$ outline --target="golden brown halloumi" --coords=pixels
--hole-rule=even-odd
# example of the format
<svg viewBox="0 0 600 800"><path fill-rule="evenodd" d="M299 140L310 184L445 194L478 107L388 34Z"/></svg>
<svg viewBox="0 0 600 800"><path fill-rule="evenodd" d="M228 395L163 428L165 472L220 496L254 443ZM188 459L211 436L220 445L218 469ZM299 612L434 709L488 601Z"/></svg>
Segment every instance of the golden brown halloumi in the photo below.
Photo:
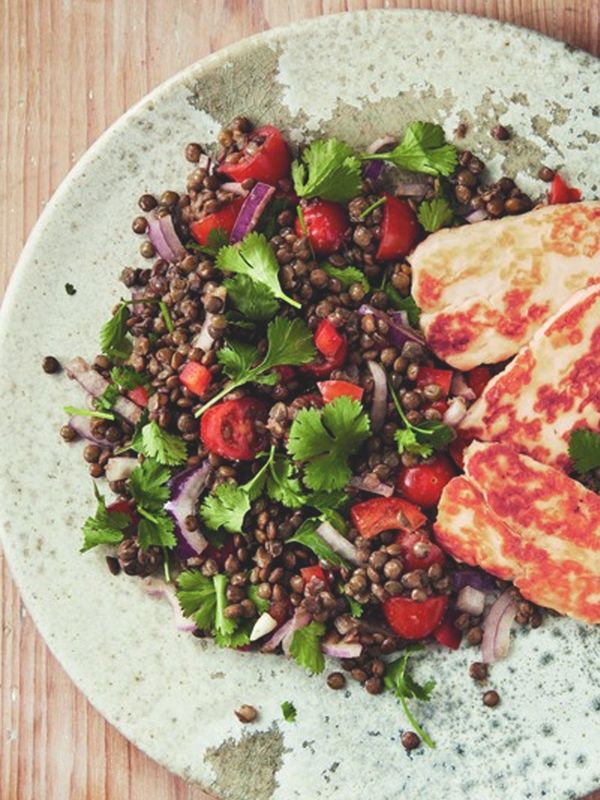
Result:
<svg viewBox="0 0 600 800"><path fill-rule="evenodd" d="M600 623L600 497L559 471L517 453L506 445L475 442L465 452L465 475L455 478L446 486L442 495L434 528L437 539L446 550L460 561L478 566L499 577L513 581L525 598L580 620L593 623Z"/></svg>
<svg viewBox="0 0 600 800"><path fill-rule="evenodd" d="M503 442L543 463L568 470L571 466L568 451L570 432L576 427L586 427L596 431L600 426L600 284L576 292L567 303L536 332L531 341L506 368L488 383L481 397L471 406L459 427L466 437L486 441Z"/></svg>
<svg viewBox="0 0 600 800"><path fill-rule="evenodd" d="M512 356L531 339L534 333L575 291L600 281L600 201L548 206L519 216L438 231L421 243L409 258L413 274L413 295L422 312L421 323L429 346L440 358L456 368L467 370L484 363L498 363Z"/></svg>

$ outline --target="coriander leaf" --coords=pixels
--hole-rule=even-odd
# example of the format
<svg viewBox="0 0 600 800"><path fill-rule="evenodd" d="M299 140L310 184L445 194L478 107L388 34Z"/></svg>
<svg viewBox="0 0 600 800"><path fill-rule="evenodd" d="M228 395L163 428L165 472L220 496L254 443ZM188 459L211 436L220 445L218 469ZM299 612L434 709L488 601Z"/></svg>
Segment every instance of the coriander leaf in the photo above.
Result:
<svg viewBox="0 0 600 800"><path fill-rule="evenodd" d="M71 296L75 295L77 291L75 287L70 283L65 283L64 287L67 294Z"/></svg>
<svg viewBox="0 0 600 800"><path fill-rule="evenodd" d="M213 494L206 497L200 508L200 515L204 523L212 529L217 530L221 527L231 533L241 533L245 516L250 508L250 500L243 488L229 483L224 483L219 485Z"/></svg>
<svg viewBox="0 0 600 800"><path fill-rule="evenodd" d="M72 416L81 416L111 420L115 420L115 414L108 412L96 411L88 409L79 409L72 406L64 406L63 409L66 413Z"/></svg>
<svg viewBox="0 0 600 800"><path fill-rule="evenodd" d="M114 366L111 371L111 375L112 381L122 389L125 390L132 390L147 383L148 382L148 378L142 374L135 371L132 367L126 366Z"/></svg>
<svg viewBox="0 0 600 800"><path fill-rule="evenodd" d="M428 444L424 444L418 441L416 433L411 427L404 429L398 429L395 434L394 438L400 454L405 452L427 458L431 456L433 452L433 447Z"/></svg>
<svg viewBox="0 0 600 800"><path fill-rule="evenodd" d="M348 493L338 490L336 491L319 491L313 492L307 496L306 505L313 507L323 513L330 509L340 510L346 506L350 499Z"/></svg>
<svg viewBox="0 0 600 800"><path fill-rule="evenodd" d="M244 647L250 643L250 635L253 625L252 620L243 620L232 634L222 634L217 631L214 636L215 642L219 647L227 647L233 649Z"/></svg>
<svg viewBox="0 0 600 800"><path fill-rule="evenodd" d="M363 605L350 596L346 594L346 599L349 605L351 616L354 618L361 618L364 612L364 608Z"/></svg>
<svg viewBox="0 0 600 800"><path fill-rule="evenodd" d="M223 247L218 253L216 264L218 269L247 275L254 281L266 286L276 298L280 299L296 308L301 308L301 304L286 295L283 291L279 282L279 264L272 247L265 236L256 232L252 232L245 237L240 244Z"/></svg>
<svg viewBox="0 0 600 800"><path fill-rule="evenodd" d="M325 632L325 624L312 621L308 626L296 630L293 636L290 648L290 653L298 664L314 674L318 674L323 671L325 664L324 657L321 650L321 640Z"/></svg>
<svg viewBox="0 0 600 800"><path fill-rule="evenodd" d="M117 310L110 320L103 325L100 332L100 344L102 352L110 358L114 358L123 359L129 356L132 347L128 329L126 323L129 317L129 312L126 303L121 302Z"/></svg>
<svg viewBox="0 0 600 800"><path fill-rule="evenodd" d="M258 357L258 353L255 347L246 343L233 340L229 340L227 346L220 349L217 353L217 358L227 376L234 381L238 380L251 370L252 366L256 361Z"/></svg>
<svg viewBox="0 0 600 800"><path fill-rule="evenodd" d="M224 611L227 605L226 592L228 581L227 577L221 573L213 577L213 582L215 589L216 605L214 631L215 641L219 647L230 647L235 648L243 646L249 643L249 635L251 628L246 620L240 624L236 621L225 616Z"/></svg>
<svg viewBox="0 0 600 800"><path fill-rule="evenodd" d="M285 507L297 509L305 505L307 499L304 493L300 482L298 478L294 476L294 470L293 465L290 461L283 458L274 459L270 465L270 473L267 479L267 491L270 498L278 502L282 503Z"/></svg>
<svg viewBox="0 0 600 800"><path fill-rule="evenodd" d="M389 390L397 412L406 428L397 430L394 437L400 453L407 452L426 458L432 455L434 450L441 449L448 445L454 438L454 433L451 427L437 420L426 420L418 425L410 423L401 405L393 385L388 381Z"/></svg>
<svg viewBox="0 0 600 800"><path fill-rule="evenodd" d="M160 312L163 319L168 332L173 334L175 328L169 309L166 303L162 300L160 300L159 303Z"/></svg>
<svg viewBox="0 0 600 800"><path fill-rule="evenodd" d="M128 514L120 512L107 512L105 500L94 483L94 491L97 501L97 507L95 516L87 518L83 526L84 542L81 548L82 553L100 544L119 544L124 538L124 531L131 525L131 519Z"/></svg>
<svg viewBox="0 0 600 800"><path fill-rule="evenodd" d="M581 474L600 467L600 434L587 429L580 428L573 431L570 436L569 447L569 455L574 464L575 470Z"/></svg>
<svg viewBox="0 0 600 800"><path fill-rule="evenodd" d="M351 566L340 556L327 544L317 532L317 528L320 520L313 518L304 521L300 527L288 541L300 544L310 550L321 560L326 561L334 566L347 567Z"/></svg>
<svg viewBox="0 0 600 800"><path fill-rule="evenodd" d="M293 722L296 720L297 712L295 707L293 703L289 701L285 701L281 704L281 708L284 720L289 722Z"/></svg>
<svg viewBox="0 0 600 800"><path fill-rule="evenodd" d="M248 320L238 311L231 310L225 313L225 318L229 325L245 330L254 331L256 328L256 324Z"/></svg>
<svg viewBox="0 0 600 800"><path fill-rule="evenodd" d="M360 220L364 220L371 212L385 203L388 197L384 196L379 198L368 206L361 212L359 216Z"/></svg>
<svg viewBox="0 0 600 800"><path fill-rule="evenodd" d="M327 522L335 528L339 532L345 535L347 531L348 525L344 517L337 511L331 508L324 508L321 514L321 520Z"/></svg>
<svg viewBox="0 0 600 800"><path fill-rule="evenodd" d="M170 477L170 470L165 466L147 457L140 465L133 470L130 479L130 492L137 503L152 511L161 510L164 504L169 499L169 490L166 484Z"/></svg>
<svg viewBox="0 0 600 800"><path fill-rule="evenodd" d="M392 150L384 153L368 154L361 155L362 160L388 160L401 169L433 175L450 175L458 164L458 156L456 148L452 144L446 143L443 129L439 125L426 122L413 122L406 130L403 140Z"/></svg>
<svg viewBox="0 0 600 800"><path fill-rule="evenodd" d="M403 297L393 285L387 285L384 290L391 301L392 305L395 310L403 310L407 312L409 322L411 326L417 328L419 324L421 310L416 303L412 296Z"/></svg>
<svg viewBox="0 0 600 800"><path fill-rule="evenodd" d="M139 505L137 510L142 518L139 523L137 532L138 536L138 541L140 548L146 549L152 546L168 548L173 548L177 543L174 531L174 523L172 518L165 511L149 512Z"/></svg>
<svg viewBox="0 0 600 800"><path fill-rule="evenodd" d="M250 585L247 593L248 597L254 604L259 615L263 613L268 611L270 606L270 601L260 597L258 594L258 585Z"/></svg>
<svg viewBox="0 0 600 800"><path fill-rule="evenodd" d="M357 451L370 433L370 422L360 403L348 397L343 396L326 405L322 412L315 409L301 409L291 426L287 447L289 452L295 460L306 462L303 481L311 490L333 490L343 488L351 479L351 470L348 463L348 458Z"/></svg>
<svg viewBox="0 0 600 800"><path fill-rule="evenodd" d="M322 268L330 278L334 278L340 281L342 288L346 290L355 283L359 283L366 293L370 290L369 284L363 272L358 268L351 266L343 268L339 268L327 262L322 265Z"/></svg>
<svg viewBox="0 0 600 800"><path fill-rule="evenodd" d="M414 652L423 648L416 646L406 648L405 654L398 659L388 664L384 681L385 687L393 691L400 702L408 721L421 738L430 748L434 748L435 744L417 722L408 705L407 700L416 699L424 702L429 701L436 682L432 679L422 686L416 682L408 671L408 663L411 656Z"/></svg>
<svg viewBox="0 0 600 800"><path fill-rule="evenodd" d="M426 420L413 427L419 436L420 435L422 440L425 441L436 450L443 449L454 440L454 434L451 427L438 420Z"/></svg>
<svg viewBox="0 0 600 800"><path fill-rule="evenodd" d="M185 462L187 458L187 449L186 444L179 436L169 433L160 427L156 421L151 421L142 428L141 435L141 451L146 457L157 460L160 464L173 466L181 464Z"/></svg>
<svg viewBox="0 0 600 800"><path fill-rule="evenodd" d="M319 197L323 199L342 203L347 202L358 195L362 179L360 162L349 145L334 138L324 140L316 140L302 152L301 159L292 163L292 176L296 194L302 198Z"/></svg>
<svg viewBox="0 0 600 800"><path fill-rule="evenodd" d="M109 411L113 408L114 402L116 401L120 394L118 386L114 384L109 384L101 395L94 401L95 405L98 410Z"/></svg>
<svg viewBox="0 0 600 800"><path fill-rule="evenodd" d="M424 229L429 232L434 232L443 227L450 227L454 221L454 213L452 208L448 201L442 196L438 196L429 201L423 200L419 206L417 215L419 221Z"/></svg>
<svg viewBox="0 0 600 800"><path fill-rule="evenodd" d="M212 579L204 576L198 571L187 571L180 574L177 580L178 587L177 598L183 613L187 617L193 616L197 627L202 630L211 630L214 626L216 607L216 596L215 587Z"/></svg>
<svg viewBox="0 0 600 800"><path fill-rule="evenodd" d="M278 312L279 305L270 288L263 283L258 283L252 280L248 275L238 274L234 278L226 279L223 283L228 293L228 297L242 314L248 319L255 322L267 322Z"/></svg>
<svg viewBox="0 0 600 800"><path fill-rule="evenodd" d="M223 227L216 227L209 232L206 245L201 245L196 242L190 242L187 246L191 250L210 256L216 256L221 248L229 244L229 235Z"/></svg>

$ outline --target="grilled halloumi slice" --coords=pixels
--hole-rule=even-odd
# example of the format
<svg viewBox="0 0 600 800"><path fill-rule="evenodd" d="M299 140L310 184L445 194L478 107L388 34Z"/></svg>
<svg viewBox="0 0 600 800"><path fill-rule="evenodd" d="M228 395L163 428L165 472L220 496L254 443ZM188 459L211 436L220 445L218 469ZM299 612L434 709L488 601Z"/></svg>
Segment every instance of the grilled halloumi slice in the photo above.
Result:
<svg viewBox="0 0 600 800"><path fill-rule="evenodd" d="M489 382L480 398L470 407L459 427L466 437L487 441L503 442L543 463L568 470L571 466L568 451L570 433L574 428L585 427L595 430L600 428L600 284L576 292L566 304L535 333L530 343L522 349L512 362Z"/></svg>
<svg viewBox="0 0 600 800"><path fill-rule="evenodd" d="M498 363L512 356L531 339L534 333L575 291L600 281L600 201L548 206L519 216L438 231L418 246L410 257L413 276L413 295L422 312L421 323L429 346L439 358L459 369L467 370L484 363Z"/></svg>

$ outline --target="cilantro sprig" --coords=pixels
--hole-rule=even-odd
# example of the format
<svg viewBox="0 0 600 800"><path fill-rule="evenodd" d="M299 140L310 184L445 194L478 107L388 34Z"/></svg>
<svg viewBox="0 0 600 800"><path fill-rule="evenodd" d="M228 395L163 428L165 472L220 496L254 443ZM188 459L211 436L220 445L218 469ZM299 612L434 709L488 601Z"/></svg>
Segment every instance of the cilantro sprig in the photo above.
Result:
<svg viewBox="0 0 600 800"><path fill-rule="evenodd" d="M352 266L341 268L336 267L326 261L321 267L329 277L339 280L344 290L348 289L355 283L359 283L366 293L370 290L370 286L366 277L362 271L356 267Z"/></svg>
<svg viewBox="0 0 600 800"><path fill-rule="evenodd" d="M292 163L292 175L295 191L298 197L307 199L315 197L341 203L347 202L358 195L362 179L360 162L349 145L334 138L324 140L316 140L302 152L301 158Z"/></svg>
<svg viewBox="0 0 600 800"><path fill-rule="evenodd" d="M393 285L387 285L384 289L392 304L392 307L396 310L403 310L407 312L409 323L413 328L418 328L420 319L421 311L412 296L403 297Z"/></svg>
<svg viewBox="0 0 600 800"><path fill-rule="evenodd" d="M284 701L281 705L282 714L285 721L290 722L295 722L297 715L297 711L294 705L291 701Z"/></svg>
<svg viewBox="0 0 600 800"><path fill-rule="evenodd" d="M227 290L228 298L244 317L253 322L267 322L276 314L280 305L269 287L262 283L255 282L248 275L238 274L232 278L226 279L223 284Z"/></svg>
<svg viewBox="0 0 600 800"><path fill-rule="evenodd" d="M325 633L325 624L313 621L306 626L295 631L290 646L290 653L297 663L313 674L318 674L323 671L325 664L324 658L321 648L321 641Z"/></svg>
<svg viewBox="0 0 600 800"><path fill-rule="evenodd" d="M102 352L110 358L119 359L124 359L128 357L131 352L132 346L128 328L126 323L129 317L128 303L122 300L112 317L102 327L100 333L100 344Z"/></svg>
<svg viewBox="0 0 600 800"><path fill-rule="evenodd" d="M136 434L130 446L133 449L147 457L156 460L159 464L169 466L176 466L185 462L187 458L187 450L186 443L178 436L170 433L161 428L155 420L143 425Z"/></svg>
<svg viewBox="0 0 600 800"><path fill-rule="evenodd" d="M193 617L196 625L200 630L209 631L213 634L216 642L219 646L238 648L249 643L250 626L248 620L240 622L225 616L224 611L227 605L226 593L228 582L227 576L219 573L211 578L203 576L199 571L187 571L180 574L177 580L178 588L177 597L183 613L186 617Z"/></svg>
<svg viewBox="0 0 600 800"><path fill-rule="evenodd" d="M215 227L208 233L206 245L201 245L196 242L192 242L188 243L187 247L195 252L214 257L216 256L221 248L229 244L229 235L223 227Z"/></svg>
<svg viewBox="0 0 600 800"><path fill-rule="evenodd" d="M208 495L203 502L200 509L200 515L204 523L215 532L221 528L231 533L241 533L245 516L250 509L252 502L259 497L264 488L267 473L273 457L273 448L269 458L254 476L246 484L239 486L228 483L221 483L212 495Z"/></svg>
<svg viewBox="0 0 600 800"><path fill-rule="evenodd" d="M250 382L275 383L278 377L266 374L275 367L282 365L300 365L312 361L316 355L312 335L304 322L299 319L289 320L283 317L278 317L269 323L267 330L267 351L263 359L257 364L258 351L250 345L238 342L231 342L218 352L218 358L230 380L212 399L194 413L198 417L232 391Z"/></svg>
<svg viewBox="0 0 600 800"><path fill-rule="evenodd" d="M362 160L384 160L389 161L401 169L429 174L434 176L441 175L447 176L452 174L458 163L458 154L455 146L446 142L443 130L439 125L427 122L421 122L417 121L408 126L402 141L391 151L379 153L366 153L361 155Z"/></svg>
<svg viewBox="0 0 600 800"><path fill-rule="evenodd" d="M600 468L600 434L587 429L580 428L573 431L570 436L569 447L569 455L577 472L583 474L595 469Z"/></svg>
<svg viewBox="0 0 600 800"><path fill-rule="evenodd" d="M123 539L125 531L132 522L129 514L107 510L105 499L94 483L94 492L97 502L96 514L87 518L83 527L84 541L80 552L84 552L100 544L118 545Z"/></svg>
<svg viewBox="0 0 600 800"><path fill-rule="evenodd" d="M176 545L173 520L164 509L164 505L169 497L169 489L167 485L171 472L168 467L150 458L146 458L132 473L130 479L130 492L136 503L136 511L141 518L138 527L138 541L141 548L145 549L151 546L171 548Z"/></svg>
<svg viewBox="0 0 600 800"><path fill-rule="evenodd" d="M451 205L445 197L439 195L429 200L425 200L420 203L417 214L419 221L424 229L428 232L434 232L444 227L448 227L452 225L455 219L453 210Z"/></svg>
<svg viewBox="0 0 600 800"><path fill-rule="evenodd" d="M429 701L436 684L432 678L423 685L419 684L411 675L408 668L411 656L416 652L423 649L423 646L413 645L407 647L403 655L399 658L388 664L384 681L385 687L393 692L401 704L406 717L412 727L428 747L435 748L435 743L417 721L410 708L407 701L413 699L425 702Z"/></svg>
<svg viewBox="0 0 600 800"><path fill-rule="evenodd" d="M453 440L454 436L452 428L438 420L426 420L416 425L412 424L407 417L392 384L388 381L390 393L397 412L406 427L396 430L395 439L400 455L405 452L425 458L430 457L434 451L445 447Z"/></svg>
<svg viewBox="0 0 600 800"><path fill-rule="evenodd" d="M301 308L301 304L289 297L284 293L279 281L279 264L272 247L264 235L253 232L244 237L240 244L224 246L219 250L216 261L216 267L221 270L246 275L255 282L260 284L268 289L274 297L287 303L297 309Z"/></svg>
<svg viewBox="0 0 600 800"><path fill-rule="evenodd" d="M321 520L317 518L311 518L304 521L292 537L286 541L300 544L309 549L321 560L325 561L334 566L345 567L349 567L348 562L336 553L323 539L317 532L317 526L320 524Z"/></svg>

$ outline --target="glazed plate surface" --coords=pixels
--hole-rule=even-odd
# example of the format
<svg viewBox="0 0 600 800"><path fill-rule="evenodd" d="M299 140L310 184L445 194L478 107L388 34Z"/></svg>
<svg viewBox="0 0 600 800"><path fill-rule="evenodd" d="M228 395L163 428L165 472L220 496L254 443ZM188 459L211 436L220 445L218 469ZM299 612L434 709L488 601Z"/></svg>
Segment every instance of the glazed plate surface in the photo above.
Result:
<svg viewBox="0 0 600 800"><path fill-rule="evenodd" d="M527 31L471 17L421 12L375 11L322 18L248 39L195 64L160 87L120 119L86 154L59 189L29 239L3 305L0 326L0 442L0 530L11 569L35 622L58 658L98 711L159 763L228 800L353 800L357 797L483 800L574 798L600 785L600 631L562 619L549 620L540 631L518 631L509 659L493 667L491 684L503 698L498 709L483 708L480 690L467 674L476 650L435 651L419 663L417 677L437 679L433 702L418 711L438 748L406 754L399 741L406 722L393 696L371 697L356 684L341 693L328 690L323 676L312 678L282 658L229 652L174 630L169 607L144 595L140 582L110 575L100 553L79 554L81 523L94 507L91 482L81 462L80 444L66 446L58 436L65 404L81 405L81 391L63 376L46 376L40 367L44 355L93 357L97 353L98 331L121 292L117 277L123 265L143 265L130 226L141 192L183 187L188 167L181 154L187 141L213 142L221 126L239 113L281 126L294 140L330 134L364 146L381 134L399 132L415 118L440 122L450 138L459 121L469 125L463 145L484 158L495 176L514 174L534 197L545 188L534 176L542 163L561 168L588 198L599 195L600 61ZM260 720L244 729L232 712L243 702L259 708ZM497 142L488 133L497 122L510 126L514 135L509 143ZM279 706L283 700L293 700L298 712L296 724L284 723ZM73 297L64 291L67 281L78 289Z"/></svg>

